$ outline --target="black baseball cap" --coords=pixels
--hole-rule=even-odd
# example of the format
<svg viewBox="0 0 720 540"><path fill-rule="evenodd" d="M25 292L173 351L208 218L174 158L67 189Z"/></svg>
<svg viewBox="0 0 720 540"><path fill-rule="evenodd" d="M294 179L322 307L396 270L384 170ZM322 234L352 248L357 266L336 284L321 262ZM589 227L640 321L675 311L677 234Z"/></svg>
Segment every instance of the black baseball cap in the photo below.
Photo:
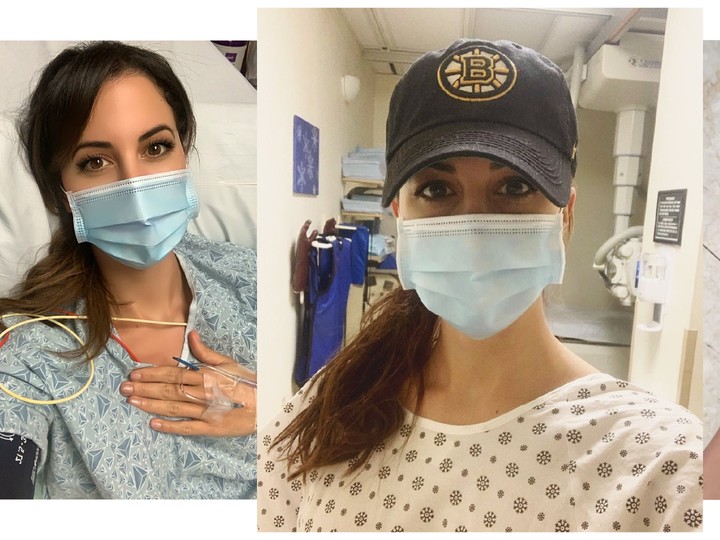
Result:
<svg viewBox="0 0 720 540"><path fill-rule="evenodd" d="M486 157L505 164L520 172L555 205L562 207L567 205L576 168L577 129L575 112L563 73L555 64L536 51L508 41L493 42L473 39L460 39L446 49L427 53L417 60L399 82L392 94L386 128L386 149L387 172L382 202L387 207L408 178L428 165L451 157L466 156Z"/></svg>

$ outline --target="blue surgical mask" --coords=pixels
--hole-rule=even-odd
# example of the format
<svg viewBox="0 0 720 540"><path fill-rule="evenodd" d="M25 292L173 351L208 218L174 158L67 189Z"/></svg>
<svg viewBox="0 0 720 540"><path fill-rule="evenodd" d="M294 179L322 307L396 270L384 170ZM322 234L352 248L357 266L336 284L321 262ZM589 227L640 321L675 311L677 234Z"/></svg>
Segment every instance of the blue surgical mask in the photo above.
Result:
<svg viewBox="0 0 720 540"><path fill-rule="evenodd" d="M400 281L405 289L415 289L425 307L465 334L475 339L484 339L496 334L511 325L535 302L547 285L561 283L564 269L563 218L561 213L556 215L488 214L449 216L408 220L398 219L397 261Z"/></svg>
<svg viewBox="0 0 720 540"><path fill-rule="evenodd" d="M128 266L139 269L151 267L168 255L184 235L189 221L197 216L199 211L198 199L191 182L189 169L184 169L164 173L142 176L76 192L66 192L73 216L75 234L79 243L90 242L116 260Z"/></svg>

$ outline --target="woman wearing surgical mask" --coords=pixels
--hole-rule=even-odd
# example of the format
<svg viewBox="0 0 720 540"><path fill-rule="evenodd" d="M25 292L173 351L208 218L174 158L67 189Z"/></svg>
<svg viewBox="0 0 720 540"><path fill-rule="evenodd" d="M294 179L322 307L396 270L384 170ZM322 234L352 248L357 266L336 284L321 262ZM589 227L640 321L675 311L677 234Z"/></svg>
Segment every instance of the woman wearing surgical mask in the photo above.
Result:
<svg viewBox="0 0 720 540"><path fill-rule="evenodd" d="M387 126L387 174L383 201L398 217L397 260L402 289L386 296L368 315L362 331L290 402L262 436L259 452L258 515L260 530L337 531L617 531L698 530L702 521L701 423L691 412L596 370L554 338L544 314L542 292L547 285L561 282L565 263L564 240L571 233L575 192L571 185L576 166L577 130L574 110L561 70L538 53L506 41L460 40L444 50L426 54L412 66L393 92Z"/></svg>
<svg viewBox="0 0 720 540"><path fill-rule="evenodd" d="M102 42L67 48L44 68L20 118L19 130L22 147L47 209L58 219L46 256L32 267L11 298L1 298L0 386L0 498L253 498L255 491L254 389L237 401L228 398L225 385L206 373L228 373L226 379L254 384L256 279L254 250L205 240L185 232L189 221L198 215L198 201L187 165L187 153L193 148L195 121L188 96L167 61L157 53L120 43ZM39 316L51 317L41 323L33 319Z"/></svg>

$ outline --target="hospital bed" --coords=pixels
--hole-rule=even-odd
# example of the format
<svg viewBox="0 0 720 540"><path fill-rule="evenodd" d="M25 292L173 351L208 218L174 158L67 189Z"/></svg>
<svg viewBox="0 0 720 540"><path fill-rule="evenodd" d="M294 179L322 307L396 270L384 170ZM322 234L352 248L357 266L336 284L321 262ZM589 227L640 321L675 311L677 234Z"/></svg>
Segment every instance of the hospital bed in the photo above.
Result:
<svg viewBox="0 0 720 540"><path fill-rule="evenodd" d="M159 52L167 58L188 92L194 108L197 124L196 152L190 154L190 166L200 201L200 215L189 226L189 231L213 240L228 241L245 246L256 247L257 198L256 151L256 90L211 42L131 42L137 45ZM6 295L43 251L53 226L53 218L45 210L38 189L25 167L15 129L15 123L19 109L31 90L43 66L71 42L0 42L0 129L0 295Z"/></svg>

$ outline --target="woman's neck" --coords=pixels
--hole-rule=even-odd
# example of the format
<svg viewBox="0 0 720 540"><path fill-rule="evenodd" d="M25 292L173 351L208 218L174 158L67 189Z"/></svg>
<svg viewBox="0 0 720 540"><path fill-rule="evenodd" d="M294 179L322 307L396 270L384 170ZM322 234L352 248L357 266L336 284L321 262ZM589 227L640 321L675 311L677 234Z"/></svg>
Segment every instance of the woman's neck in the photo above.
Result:
<svg viewBox="0 0 720 540"><path fill-rule="evenodd" d="M147 269L134 269L121 264L99 250L94 249L97 262L110 289L119 306L118 311L114 316L171 322L186 322L192 297L191 291L175 254L171 253L158 263Z"/></svg>
<svg viewBox="0 0 720 540"><path fill-rule="evenodd" d="M486 421L536 398L566 383L597 370L579 358L556 339L546 321L540 297L525 313L508 328L485 340L473 340L440 319L440 333L425 371L425 396L418 412L422 416L448 423L466 424Z"/></svg>

